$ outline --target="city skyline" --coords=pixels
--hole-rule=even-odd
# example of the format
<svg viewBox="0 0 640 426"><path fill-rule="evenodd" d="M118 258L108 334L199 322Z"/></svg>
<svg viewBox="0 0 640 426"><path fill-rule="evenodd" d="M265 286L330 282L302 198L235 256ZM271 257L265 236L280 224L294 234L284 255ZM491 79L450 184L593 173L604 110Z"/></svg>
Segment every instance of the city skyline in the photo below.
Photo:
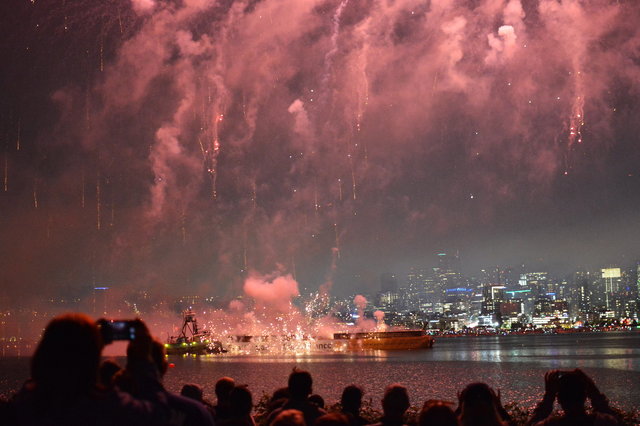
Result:
<svg viewBox="0 0 640 426"><path fill-rule="evenodd" d="M491 0L451 2L317 0L299 1L116 0L67 2L15 0L0 5L0 94L0 288L6 300L19 301L59 294L70 288L106 286L126 292L150 287L163 294L212 294L226 299L242 293L247 280L292 275L303 289L324 288L345 295L364 283L369 287L380 274L425 264L436 252L459 250L467 272L491 265L529 265L562 274L583 267L634 264L640 257L640 149L640 68L638 57L640 9L634 1Z"/></svg>

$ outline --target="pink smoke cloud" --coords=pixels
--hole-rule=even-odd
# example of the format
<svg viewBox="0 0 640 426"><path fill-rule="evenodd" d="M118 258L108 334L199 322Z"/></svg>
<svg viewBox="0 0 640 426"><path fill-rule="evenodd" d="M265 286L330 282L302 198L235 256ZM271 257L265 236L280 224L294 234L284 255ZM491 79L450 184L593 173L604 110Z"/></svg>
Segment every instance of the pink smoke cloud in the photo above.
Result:
<svg viewBox="0 0 640 426"><path fill-rule="evenodd" d="M285 313L290 311L292 307L291 303L292 299L299 296L298 284L291 275L279 276L272 278L255 274L251 274L245 281L243 289L246 295L254 299L258 308L263 308L272 309L278 312Z"/></svg>

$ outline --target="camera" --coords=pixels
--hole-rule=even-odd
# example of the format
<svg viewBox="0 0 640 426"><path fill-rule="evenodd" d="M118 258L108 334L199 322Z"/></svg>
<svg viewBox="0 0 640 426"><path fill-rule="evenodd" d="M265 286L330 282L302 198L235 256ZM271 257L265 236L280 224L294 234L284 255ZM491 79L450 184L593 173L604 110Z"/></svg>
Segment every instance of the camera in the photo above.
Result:
<svg viewBox="0 0 640 426"><path fill-rule="evenodd" d="M101 333L104 343L108 344L114 341L123 340L134 340L136 335L135 320L115 320L99 319L97 323Z"/></svg>

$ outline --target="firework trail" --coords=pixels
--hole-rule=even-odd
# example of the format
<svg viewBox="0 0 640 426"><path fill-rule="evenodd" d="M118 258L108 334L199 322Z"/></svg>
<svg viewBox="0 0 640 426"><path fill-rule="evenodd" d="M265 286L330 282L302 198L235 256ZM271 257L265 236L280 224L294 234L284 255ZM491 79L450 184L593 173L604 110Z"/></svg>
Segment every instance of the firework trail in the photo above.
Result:
<svg viewBox="0 0 640 426"><path fill-rule="evenodd" d="M357 54L355 54L355 74L357 101L355 119L355 131L357 137L362 132L362 123L369 101L369 82L367 74L367 70L368 58L370 54L370 30L371 18L366 18L363 23L358 26L354 32L354 36L359 42L361 46ZM366 140L364 139L360 142L363 146L365 166L367 165L368 157L367 153Z"/></svg>
<svg viewBox="0 0 640 426"><path fill-rule="evenodd" d="M220 125L224 118L223 114L214 114L214 117L212 127L212 132L213 134L210 145L204 151L206 167L211 179L211 196L214 201L217 197L217 187L218 165L218 158L220 151L220 146L219 131Z"/></svg>
<svg viewBox="0 0 640 426"><path fill-rule="evenodd" d="M96 177L96 226L97 230L101 230L102 222L102 200L101 175L98 170Z"/></svg>
<svg viewBox="0 0 640 426"><path fill-rule="evenodd" d="M338 230L338 225L339 224L335 223L333 224L335 236L335 248L334 255L339 261L340 257L340 238ZM332 264L332 270L335 270L336 265L335 260Z"/></svg>
<svg viewBox="0 0 640 426"><path fill-rule="evenodd" d="M33 204L34 208L38 209L39 205L38 194L38 179L36 176L33 181L33 192L32 190L33 198Z"/></svg>
<svg viewBox="0 0 640 426"><path fill-rule="evenodd" d="M342 15L350 0L342 0L332 17L332 31L330 39L330 49L326 54L324 60L324 66L325 70L322 82L322 87L326 90L330 83L331 75L333 71L333 60L338 51L338 40L340 32L340 24Z"/></svg>
<svg viewBox="0 0 640 426"><path fill-rule="evenodd" d="M5 149L4 156L4 164L3 183L3 188L6 193L8 190L8 155Z"/></svg>
<svg viewBox="0 0 640 426"><path fill-rule="evenodd" d="M575 142L582 143L582 126L584 126L584 105L585 101L584 96L584 91L582 74L578 67L574 65L574 98L571 109L571 113L569 123L569 131L568 146L570 149Z"/></svg>
<svg viewBox="0 0 640 426"><path fill-rule="evenodd" d="M21 135L22 129L21 124L21 120L18 120L17 130L16 147L16 151L20 151L21 145Z"/></svg>
<svg viewBox="0 0 640 426"><path fill-rule="evenodd" d="M85 169L83 165L81 173L81 208L84 209L85 207L86 188L86 184Z"/></svg>

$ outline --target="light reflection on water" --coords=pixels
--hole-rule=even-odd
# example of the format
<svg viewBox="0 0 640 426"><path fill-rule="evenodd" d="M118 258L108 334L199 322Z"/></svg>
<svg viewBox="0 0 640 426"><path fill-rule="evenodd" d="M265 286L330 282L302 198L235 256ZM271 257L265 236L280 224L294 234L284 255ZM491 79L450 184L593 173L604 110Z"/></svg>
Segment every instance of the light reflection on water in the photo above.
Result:
<svg viewBox="0 0 640 426"><path fill-rule="evenodd" d="M517 401L527 407L532 407L542 395L544 373L550 369L563 369L582 368L595 379L600 388L615 404L627 410L640 406L640 333L631 333L587 333L563 335L516 336L465 338L439 338L431 350L403 352L387 351L369 352L365 354L343 354L287 356L266 355L258 356L215 356L196 359L172 358L176 365L166 380L168 386L177 391L188 380L204 385L206 394L213 395L214 380L224 375L232 376L242 383L248 383L256 395L284 386L291 368L296 365L309 370L313 374L315 382L314 389L330 402L337 401L344 386L354 383L361 385L377 406L385 386L398 381L409 388L413 404L420 405L425 399L436 398L455 401L457 392L472 381L483 381L502 391L503 402Z"/></svg>
<svg viewBox="0 0 640 426"><path fill-rule="evenodd" d="M205 396L212 397L215 381L222 376L232 376L240 383L248 384L257 399L261 394L286 385L288 374L295 365L310 371L314 378L314 390L331 403L338 400L342 389L347 385L355 383L364 387L367 397L378 407L385 385L397 382L408 387L414 405L421 405L424 400L434 398L456 401L456 393L472 381L483 381L501 391L503 402L517 401L526 407L532 407L542 395L544 373L550 369L569 369L580 367L593 377L599 387L616 405L626 410L640 407L640 333L623 333L488 337L468 338L438 338L433 349L406 352L380 351L363 354L340 354L287 356L275 355L243 356L169 357L175 367L170 369L164 382L170 390L179 391L184 383L199 383L204 387ZM16 388L28 373L28 359L14 360L0 363L0 393Z"/></svg>

